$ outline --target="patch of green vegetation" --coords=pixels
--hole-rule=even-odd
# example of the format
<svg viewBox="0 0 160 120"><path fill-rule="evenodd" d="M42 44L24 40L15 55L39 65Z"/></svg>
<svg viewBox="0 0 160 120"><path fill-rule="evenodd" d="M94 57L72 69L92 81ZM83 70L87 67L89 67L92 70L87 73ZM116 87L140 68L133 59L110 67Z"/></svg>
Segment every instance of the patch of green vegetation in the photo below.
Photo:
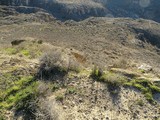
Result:
<svg viewBox="0 0 160 120"><path fill-rule="evenodd" d="M52 92L54 92L60 88L60 85L57 83L53 83L52 88L51 87Z"/></svg>
<svg viewBox="0 0 160 120"><path fill-rule="evenodd" d="M153 93L158 93L156 92L160 93L160 87L157 86L152 84L149 84L149 86L151 90Z"/></svg>
<svg viewBox="0 0 160 120"><path fill-rule="evenodd" d="M143 86L143 85L136 83L134 83L133 86L140 90L144 93L148 92L148 89Z"/></svg>
<svg viewBox="0 0 160 120"><path fill-rule="evenodd" d="M133 86L133 83L131 82L126 82L122 85L125 86Z"/></svg>
<svg viewBox="0 0 160 120"><path fill-rule="evenodd" d="M20 46L9 47L2 50L4 50L4 53L11 55L19 54L19 53L27 57L31 58L35 58L41 56L42 54L41 48L39 48L39 44L41 44L41 40L40 43L35 44L31 43L33 44L25 43L27 44L23 44Z"/></svg>
<svg viewBox="0 0 160 120"><path fill-rule="evenodd" d="M145 73L145 70L143 69L139 69L138 72L143 73Z"/></svg>
<svg viewBox="0 0 160 120"><path fill-rule="evenodd" d="M72 71L77 72L75 73L80 73L81 69L82 68L78 67L78 65L76 66L70 66L69 70Z"/></svg>
<svg viewBox="0 0 160 120"><path fill-rule="evenodd" d="M6 95L4 93L8 90L6 89L10 89L14 84L14 83L20 79L18 76L15 76L10 73L2 73L4 74L0 75L0 99L2 99L2 96Z"/></svg>
<svg viewBox="0 0 160 120"><path fill-rule="evenodd" d="M122 75L114 73L107 71L109 72L105 72L100 69L96 67L92 70L91 77L95 80L101 82L108 83L108 84L117 86L122 85L127 81L125 77Z"/></svg>
<svg viewBox="0 0 160 120"><path fill-rule="evenodd" d="M126 80L128 79L124 76L123 75L110 72L105 72L98 68L99 67L94 67L94 68L91 73L91 77L95 80L101 82L107 83L113 92L117 87L121 86L119 85L126 86L132 86L136 88L141 91L149 102L154 104L155 102L153 98L153 94L158 93L160 93L160 87L156 84L155 84L150 81L146 79L137 79L135 78L131 80Z"/></svg>
<svg viewBox="0 0 160 120"><path fill-rule="evenodd" d="M62 102L64 98L64 94L60 93L62 94L58 94L55 98L56 100Z"/></svg>
<svg viewBox="0 0 160 120"><path fill-rule="evenodd" d="M108 83L119 85L122 85L127 81L125 77L122 75L110 72L109 72L105 74L100 78L100 79Z"/></svg>
<svg viewBox="0 0 160 120"><path fill-rule="evenodd" d="M0 102L0 110L5 109L10 109L14 107L17 109L21 107L21 108L26 105L23 104L27 104L25 102L27 101L24 101L30 97L30 100L32 95L32 99L35 94L36 96L36 90L37 82L35 81L34 80L32 76L28 76L30 77L23 77L19 80L15 82L15 85L14 85L8 89L5 90L7 91L3 91L3 96L0 96L1 99L2 97L2 100Z"/></svg>
<svg viewBox="0 0 160 120"><path fill-rule="evenodd" d="M140 99L136 101L136 104L142 107L143 105L144 107L144 103L143 100Z"/></svg>
<svg viewBox="0 0 160 120"><path fill-rule="evenodd" d="M104 74L102 70L103 69L101 69L96 66L95 66L92 71L90 76L95 80L100 81L100 79Z"/></svg>
<svg viewBox="0 0 160 120"><path fill-rule="evenodd" d="M25 49L24 49L20 51L21 54L28 57L30 56L30 51Z"/></svg>
<svg viewBox="0 0 160 120"><path fill-rule="evenodd" d="M14 86L10 87L12 88L7 89L5 94L6 94L5 98L6 97L10 95L14 95L13 94L27 86L33 81L33 77L31 76L27 76L29 77L23 77L19 80L14 83Z"/></svg>
<svg viewBox="0 0 160 120"><path fill-rule="evenodd" d="M17 54L18 52L16 48L7 48L6 47L5 52L10 55Z"/></svg>
<svg viewBox="0 0 160 120"><path fill-rule="evenodd" d="M109 91L111 94L112 95L117 95L119 92L119 90L118 90L120 86L122 86L127 80L123 75L114 73L110 71L103 71L98 68L94 68L91 74L91 76L93 79L94 80L101 82L106 83L108 87L107 87Z"/></svg>
<svg viewBox="0 0 160 120"><path fill-rule="evenodd" d="M153 98L153 94L155 93L159 93L160 92L160 88L152 83L148 80L142 79L134 79L130 81L125 83L124 85L128 86L132 86L136 88L142 92L146 98L150 103L155 103L154 99Z"/></svg>
<svg viewBox="0 0 160 120"><path fill-rule="evenodd" d="M151 103L154 103L155 102L153 98L153 96L151 92L147 92L144 94L146 99Z"/></svg>
<svg viewBox="0 0 160 120"><path fill-rule="evenodd" d="M69 88L68 86L66 93L69 94L75 94L77 91L76 87L72 86L70 86Z"/></svg>
<svg viewBox="0 0 160 120"><path fill-rule="evenodd" d="M6 120L4 116L2 115L0 115L0 120Z"/></svg>

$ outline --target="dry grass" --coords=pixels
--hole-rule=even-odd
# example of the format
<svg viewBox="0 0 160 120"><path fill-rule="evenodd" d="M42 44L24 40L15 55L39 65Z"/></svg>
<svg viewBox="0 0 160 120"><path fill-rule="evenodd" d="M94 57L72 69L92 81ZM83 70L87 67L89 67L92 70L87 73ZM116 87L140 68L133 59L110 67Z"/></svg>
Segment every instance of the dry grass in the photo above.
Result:
<svg viewBox="0 0 160 120"><path fill-rule="evenodd" d="M129 67L128 61L124 58L122 58L116 61L115 62L112 67L115 68L125 68Z"/></svg>

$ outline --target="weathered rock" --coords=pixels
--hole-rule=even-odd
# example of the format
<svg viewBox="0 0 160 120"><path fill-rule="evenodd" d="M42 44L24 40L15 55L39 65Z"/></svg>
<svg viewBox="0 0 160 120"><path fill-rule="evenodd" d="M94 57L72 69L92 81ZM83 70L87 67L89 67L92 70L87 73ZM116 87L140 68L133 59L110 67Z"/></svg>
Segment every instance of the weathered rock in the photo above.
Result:
<svg viewBox="0 0 160 120"><path fill-rule="evenodd" d="M11 42L12 46L18 45L25 41L26 40L15 40Z"/></svg>
<svg viewBox="0 0 160 120"><path fill-rule="evenodd" d="M146 72L152 71L152 66L146 64L142 64L142 65L138 67L138 69L143 71Z"/></svg>

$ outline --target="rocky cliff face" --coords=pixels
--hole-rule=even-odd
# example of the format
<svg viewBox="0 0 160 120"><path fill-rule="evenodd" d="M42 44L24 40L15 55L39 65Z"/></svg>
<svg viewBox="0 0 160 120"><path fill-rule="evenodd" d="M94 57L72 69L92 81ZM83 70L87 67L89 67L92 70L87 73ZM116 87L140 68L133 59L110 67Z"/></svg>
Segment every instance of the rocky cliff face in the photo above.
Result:
<svg viewBox="0 0 160 120"><path fill-rule="evenodd" d="M101 16L116 17L123 17L142 18L154 20L160 22L160 8L159 10L160 2L157 0L109 0L1 0L0 3L1 4L3 5L20 6L20 5L34 7L39 7L44 9L48 11L53 14L53 15L59 19L63 20L72 19L78 21L87 18L91 16L96 16L103 17Z"/></svg>
<svg viewBox="0 0 160 120"><path fill-rule="evenodd" d="M158 6L160 6L160 1L152 0L124 0L120 1L116 0L109 0L108 4L107 6L109 10L110 10L113 16L118 17L127 17L138 18L142 18L154 20L160 22L160 10Z"/></svg>

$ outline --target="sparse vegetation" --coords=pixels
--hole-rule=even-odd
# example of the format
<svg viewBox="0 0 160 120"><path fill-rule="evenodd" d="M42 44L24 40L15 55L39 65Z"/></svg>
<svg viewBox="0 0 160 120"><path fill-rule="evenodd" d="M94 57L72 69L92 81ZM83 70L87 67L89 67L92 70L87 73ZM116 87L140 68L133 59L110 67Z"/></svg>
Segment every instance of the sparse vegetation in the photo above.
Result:
<svg viewBox="0 0 160 120"><path fill-rule="evenodd" d="M0 120L5 120L5 117L2 115L0 115Z"/></svg>
<svg viewBox="0 0 160 120"><path fill-rule="evenodd" d="M23 43L19 45L13 46L10 47L10 46L2 48L2 50L5 54L12 55L23 55L23 57L26 57L31 59L39 57L42 53L41 51L43 51L40 49L43 49L38 47L41 45L41 44L37 42L38 43L34 42L23 42Z"/></svg>
<svg viewBox="0 0 160 120"><path fill-rule="evenodd" d="M0 91L4 94L0 94L1 101L0 102L0 111L2 110L6 110L15 109L16 111L21 110L23 109L24 113L25 111L27 115L29 111L31 112L33 112L29 110L30 105L30 101L34 100L36 97L37 96L36 89L38 83L36 82L32 76L27 77L23 76L25 77L22 77L18 80L15 81L13 85L11 83L10 88L6 89L2 89L1 87Z"/></svg>
<svg viewBox="0 0 160 120"><path fill-rule="evenodd" d="M155 104L155 102L153 98L153 94L155 93L159 93L160 92L160 88L149 81L147 80L135 79L133 80L132 80L124 84L124 85L128 86L132 86L140 90L144 95L149 102Z"/></svg>
<svg viewBox="0 0 160 120"><path fill-rule="evenodd" d="M137 105L142 106L140 107L144 106L144 104L143 100L139 99L136 101Z"/></svg>
<svg viewBox="0 0 160 120"><path fill-rule="evenodd" d="M111 72L107 72L107 73L103 75L100 79L106 82L114 85L117 86L123 85L125 81L126 82L127 81L125 77L123 75L117 74Z"/></svg>
<svg viewBox="0 0 160 120"><path fill-rule="evenodd" d="M74 86L69 86L67 89L66 93L69 94L74 94L78 91L77 90Z"/></svg>
<svg viewBox="0 0 160 120"><path fill-rule="evenodd" d="M60 85L57 83L53 83L52 88L52 92L54 92L60 88Z"/></svg>
<svg viewBox="0 0 160 120"><path fill-rule="evenodd" d="M144 95L149 102L155 104L155 102L153 98L153 94L156 93L160 93L160 88L154 84L149 81L150 80L142 79L135 79L127 80L127 77L124 76L120 74L114 73L107 71L109 72L105 72L98 68L99 67L94 67L94 69L92 71L91 76L93 79L98 81L101 82L107 83L110 86L108 86L111 90L112 94L113 93L115 92L114 88L115 89L121 85L124 86L132 86L140 90Z"/></svg>
<svg viewBox="0 0 160 120"><path fill-rule="evenodd" d="M102 70L103 69L101 69L96 66L95 65L92 71L90 76L95 80L101 81L100 80L102 79L100 79L104 74Z"/></svg>
<svg viewBox="0 0 160 120"><path fill-rule="evenodd" d="M41 78L39 79L53 79L55 75L56 76L58 75L63 76L66 74L67 74L68 67L67 64L68 61L66 61L62 58L62 54L58 51L54 52L56 51L52 51L50 52L49 52L43 55L43 56L40 61L41 63L41 65L39 71L39 75L37 75Z"/></svg>
<svg viewBox="0 0 160 120"><path fill-rule="evenodd" d="M5 50L7 54L11 55L19 53L18 52L16 48L6 48Z"/></svg>
<svg viewBox="0 0 160 120"><path fill-rule="evenodd" d="M21 51L20 53L25 56L28 57L30 56L30 54L29 50L24 50L26 49L22 50Z"/></svg>
<svg viewBox="0 0 160 120"><path fill-rule="evenodd" d="M31 80L34 78L27 77L25 78L23 78L16 82L15 85L3 92L3 96L0 97L3 99L3 100L1 104L0 105L1 108L12 108L14 104L15 105L16 104L26 97L31 93L33 92L35 88L34 88L36 84L36 82L32 82L31 84Z"/></svg>
<svg viewBox="0 0 160 120"><path fill-rule="evenodd" d="M44 42L42 40L38 40L37 42L38 44L42 44Z"/></svg>
<svg viewBox="0 0 160 120"><path fill-rule="evenodd" d="M69 56L59 51L51 51L47 53L43 55L43 56L40 61L41 61L41 65L38 73L40 74L38 75L40 78L41 79L47 79L49 80L54 79L55 76L58 76L62 78L70 71L74 71L78 72L79 70L79 66L73 59L69 58Z"/></svg>
<svg viewBox="0 0 160 120"><path fill-rule="evenodd" d="M113 73L109 71L105 71L105 72L103 71L97 67L95 67L92 71L91 76L93 79L97 81L106 83L108 87L108 89L111 94L112 95L116 95L118 94L118 90L120 86L121 86L127 81L126 78L122 75Z"/></svg>
<svg viewBox="0 0 160 120"><path fill-rule="evenodd" d="M64 94L60 93L62 94L58 94L55 99L58 101L62 102L64 98Z"/></svg>
<svg viewBox="0 0 160 120"><path fill-rule="evenodd" d="M115 68L127 68L129 65L127 61L123 58L124 59L122 59L115 61L115 62L112 67Z"/></svg>
<svg viewBox="0 0 160 120"><path fill-rule="evenodd" d="M91 76L93 79L98 81L107 83L113 86L118 86L123 84L126 80L126 78L122 75L113 73L109 71L105 72L101 69L97 68L99 67L94 67L94 69L92 71Z"/></svg>
<svg viewBox="0 0 160 120"><path fill-rule="evenodd" d="M154 100L151 92L148 92L144 94L146 98L150 103L154 103Z"/></svg>
<svg viewBox="0 0 160 120"><path fill-rule="evenodd" d="M149 84L149 88L151 89L152 93L160 93L160 87L157 86L153 84Z"/></svg>

